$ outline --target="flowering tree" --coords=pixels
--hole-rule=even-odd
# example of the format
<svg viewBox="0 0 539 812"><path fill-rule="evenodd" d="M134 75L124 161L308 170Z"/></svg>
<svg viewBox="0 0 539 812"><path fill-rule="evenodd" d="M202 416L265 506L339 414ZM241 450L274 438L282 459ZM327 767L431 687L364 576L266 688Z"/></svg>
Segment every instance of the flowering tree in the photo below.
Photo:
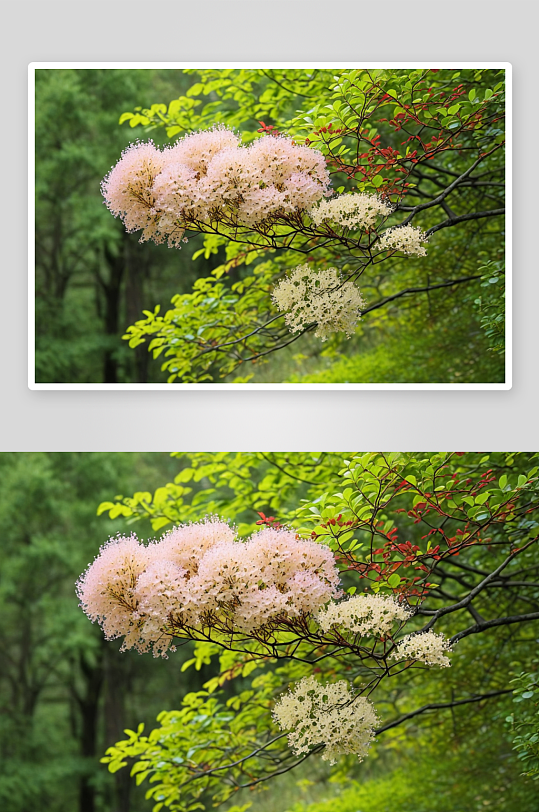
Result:
<svg viewBox="0 0 539 812"><path fill-rule="evenodd" d="M342 770L367 756L372 740L424 714L511 695L511 685L480 672L447 697L436 670L457 667L474 652L474 640L499 628L518 628L521 635L539 619L533 576L539 532L539 496L537 470L527 459L446 454L358 454L344 461L340 455L220 455L195 455L173 485L101 506L113 516L150 516L156 528L172 521L175 526L158 541L145 546L135 536L111 538L78 582L81 605L91 618L100 622L107 638L124 637L123 646L162 655L187 641L195 641L194 657L183 668L219 660L219 670L198 693L187 694L180 710L161 713L158 727L145 736L143 726L109 749L104 760L114 772L134 759L132 771L139 783L148 778L155 809L193 810L210 800L220 803L242 788L255 788L318 754ZM177 522L220 504L219 482L237 488L236 498L227 500L227 517L239 519L237 530L215 516L181 525ZM187 482L209 477L218 487L199 492L189 505ZM279 520L258 510L259 519L241 520L279 497L282 510ZM406 684L413 701L403 706L398 697ZM241 686L227 699L227 685ZM252 476L262 460L262 479ZM297 506L302 487L307 498Z"/></svg>
<svg viewBox="0 0 539 812"><path fill-rule="evenodd" d="M149 349L156 358L162 355L169 382L208 381L242 371L244 363L261 361L306 334L331 341L334 351L354 332L360 319L409 297L445 290L449 293L482 277L478 267L480 245L500 258L499 218L503 216L504 142L503 122L505 109L503 71L475 70L277 70L196 70L202 80L169 104L123 114L120 120L151 130L163 126L170 138L181 136L173 145L160 150L151 141L132 144L104 180L102 188L107 207L124 222L127 231L141 231L141 239L177 247L193 233L205 234L203 253L222 257L210 276L196 281L193 293L175 296L172 309L161 315L158 307L127 329L125 337L133 348L151 338ZM464 230L453 272L418 283L422 256L449 228ZM237 382L249 381L250 373L233 379Z"/></svg>

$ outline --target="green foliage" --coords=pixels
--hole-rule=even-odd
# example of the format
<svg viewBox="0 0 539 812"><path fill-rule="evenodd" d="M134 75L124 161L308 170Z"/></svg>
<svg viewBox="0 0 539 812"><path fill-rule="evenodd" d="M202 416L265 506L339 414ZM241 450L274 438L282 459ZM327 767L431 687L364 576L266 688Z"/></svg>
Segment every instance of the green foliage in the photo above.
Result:
<svg viewBox="0 0 539 812"><path fill-rule="evenodd" d="M221 266L214 271L212 276L196 280L193 287L193 293L174 296L172 300L174 308L166 312L164 316L159 315L159 305L153 312L145 311L146 318L129 327L125 336L131 349L145 342L147 336L154 336L148 347L155 359L163 353L167 359L160 368L168 373L168 383L180 380L185 383L213 381L212 371L217 370L221 377L233 372L238 366L238 355L232 348L237 346L254 356L264 345L257 331L260 326L260 313L269 308L270 292L269 282L274 277L273 263L267 262L256 266L252 275L246 276L229 286L219 280L226 266ZM239 333L243 337L236 339L230 337Z"/></svg>
<svg viewBox="0 0 539 812"><path fill-rule="evenodd" d="M196 277L208 269L204 258L191 262L191 254L197 250L196 240L181 254L160 251L155 245L140 246L136 236L126 235L104 208L99 182L129 142L130 135L117 126L117 110L143 96L159 93L171 93L185 81L181 71L98 69L40 69L36 71L35 163L36 169L36 382L41 383L122 382L143 379L165 381L164 377L149 370L147 353L132 353L120 340L126 326L137 317L146 297L165 302L176 292L188 289Z"/></svg>
<svg viewBox="0 0 539 812"><path fill-rule="evenodd" d="M460 135L463 126L488 109L503 110L504 98L503 73L480 69L455 71L335 69L283 69L271 70L250 68L246 69L191 69L184 72L200 78L184 94L167 105L162 103L122 114L120 123L129 121L130 126L144 126L148 132L165 128L169 137L208 128L219 122L240 129L247 143L257 137L262 118L275 130L285 132L299 141L308 137L309 143L329 155L348 156L352 150L345 138L360 127L372 138L378 133L380 111L394 119L409 109L425 114L424 126L432 130L447 130ZM471 87L470 93L455 104L446 101L455 83L459 87ZM362 190L375 191L380 189L379 171L375 172L360 185ZM495 134L502 144L504 131L498 130ZM381 86L384 93L375 92ZM438 106L432 102L439 97Z"/></svg>
<svg viewBox="0 0 539 812"><path fill-rule="evenodd" d="M396 761L402 765L389 771L379 768L372 780L351 782L336 796L309 804L296 803L285 812L389 812L456 812L476 812L485 808L503 812L512 812L517 809L523 812L534 812L536 804L533 788L519 778L513 762L508 761L508 753L503 743L503 734L499 723L489 729L489 736L467 731L459 742L452 739L449 748L434 731L421 734L416 744L402 750Z"/></svg>
<svg viewBox="0 0 539 812"><path fill-rule="evenodd" d="M31 809L45 809L49 812L76 812L84 793L87 806L79 809L101 812L115 808L125 791L122 777L114 779L99 764L99 755L120 736L129 714L150 721L158 712L162 702L174 704L185 690L197 690L212 672L203 664L201 673L184 673L181 687L161 662L119 654L116 646L105 646L97 629L82 617L75 592L75 581L96 552L96 539L126 527L96 516L96 503L116 490L132 491L140 480L151 487L168 476L172 466L166 455L144 454L56 453L0 453L1 494L0 595L0 807L3 812L27 812ZM144 797L131 793L131 812L144 811Z"/></svg>
<svg viewBox="0 0 539 812"><path fill-rule="evenodd" d="M377 322L378 334L373 336L373 329L355 338L349 355L340 350L333 356L321 358L316 370L306 373L304 360L299 359L299 371L287 376L287 381L293 383L398 383L461 383L486 382L503 379L503 366L491 362L485 351L485 341L479 330L472 330L467 310L459 308L461 297L454 293L453 307L433 323L428 316L428 303L417 303L411 314L401 310L384 322ZM416 317L418 309L425 311L426 323ZM438 298L435 291L431 296L431 306ZM458 329L465 320L467 333Z"/></svg>
<svg viewBox="0 0 539 812"><path fill-rule="evenodd" d="M249 140L255 139L259 119L271 120L281 128L294 112L294 103L303 98L317 98L329 96L332 79L332 71L315 70L310 74L301 69L288 69L281 71L258 69L191 69L184 72L189 75L198 75L200 80L191 85L183 96L161 105L158 114L150 108L140 108L132 113L124 113L121 118L129 120L130 126L143 125L150 131L165 127L168 137L207 128L216 123L222 123L241 129ZM278 82L281 74L287 86Z"/></svg>
<svg viewBox="0 0 539 812"><path fill-rule="evenodd" d="M433 230L428 259L392 258L364 263L361 247L351 230L317 233L308 219L291 229L289 224L244 231L213 223L198 224L205 235L205 255L210 258L218 246L226 246L227 261L214 269L210 277L197 281L191 294L174 296L172 309L163 316L154 308L129 327L124 337L133 349L146 343L154 358L165 357L161 367L169 382L308 382L327 383L442 382L459 383L504 381L504 362L486 351L495 333L499 352L504 301L474 301L465 289L477 279L477 257L482 251L496 256L502 248L496 220L458 221L457 214L442 202L449 219L441 224L439 210L423 201L436 197L448 182L469 170L469 155L481 150L484 181L460 179L456 194L468 213L476 207L493 208L491 200L483 206L481 183L488 185L503 169L501 122L505 104L503 71L475 70L317 70L207 69L185 71L199 78L179 99L124 113L120 120L152 132L164 129L170 138L222 123L239 129L246 144L263 132L279 131L324 152L337 190L379 193L403 208L390 217L387 226L402 223L404 213L421 204L421 227ZM304 256L319 266L336 266L346 277L358 280L368 304L355 340L333 337L329 351L311 338L311 326L302 333L290 335L269 296L279 278ZM309 372L305 375L304 360L309 359ZM421 138L428 131L431 142Z"/></svg>
<svg viewBox="0 0 539 812"><path fill-rule="evenodd" d="M151 494L140 493L103 503L99 507L99 513L109 511L110 519L121 515L132 521L149 518L154 531L173 524L197 520L202 515L217 514L237 524L240 535L248 535L255 530L259 511L276 512L281 521L291 521L297 508L297 501L307 488L312 495L324 493L331 479L335 480L342 463L342 455L334 453L235 453L219 452L215 453L175 454L184 464L172 483L168 483Z"/></svg>
<svg viewBox="0 0 539 812"><path fill-rule="evenodd" d="M527 714L516 734L531 733L523 751L536 740L534 695L529 697L531 677L511 682L515 670L527 666L536 634L533 621L485 628L469 626L469 622L528 612L536 598L533 575L536 566L539 523L539 485L536 454L309 454L200 453L175 456L184 466L173 481L152 494L145 491L102 504L99 510L164 527L166 522L198 520L212 512L236 522L245 536L258 524L283 522L333 548L341 569L344 588L351 594L366 587L391 593L407 590L411 600L429 612L462 599L502 562L509 562L507 570L475 599L470 617L465 607L440 619L443 632L459 641L451 657L453 666L440 672L406 668L379 683L373 698L383 720L373 753L361 767L349 756L331 769L332 781L348 783L339 797L293 808L293 812L327 812L331 810L407 812L412 807L422 812L473 812L486 806L505 812L517 808L534 812L534 795L527 782L518 777L521 767L511 752L511 742L504 725L514 688ZM219 673L205 683L203 692L187 695L177 711L166 711L158 717L159 725L147 735L141 728L108 750L104 760L115 770L128 765L158 809L192 810L235 799L238 788L263 788L292 768L306 787L317 769L302 769L303 758L293 757L271 722L270 709L277 696L290 684L313 672L307 644L301 643L293 651L298 660L269 658L256 642L246 643L242 651L227 650L226 638L197 642L194 656L181 670L219 661ZM320 680L347 679L359 688L374 674L342 649L339 658L320 656L315 665ZM427 781L431 790L417 799L417 785ZM425 620L418 615L413 626L418 629Z"/></svg>
<svg viewBox="0 0 539 812"><path fill-rule="evenodd" d="M250 779L244 765L253 750L264 745L269 758L282 741L283 735L271 730L269 712L276 679L269 673L255 678L249 688L223 702L207 690L188 694L183 698L181 710L161 713L156 720L161 724L147 736L143 735L143 725L136 731L125 731L129 738L110 748L102 760L112 773L127 765L128 760L136 759L131 771L138 785L147 778L152 785L145 797L155 801L154 812L166 807L188 812L206 808L201 799L211 800L216 805L228 799L240 788L234 785ZM227 771L227 782L222 782L220 772ZM231 774L228 766L229 762L237 763Z"/></svg>
<svg viewBox="0 0 539 812"><path fill-rule="evenodd" d="M489 351L494 353L503 354L505 350L505 266L503 262L492 261L483 266L479 270L484 272L481 277L481 287L485 289L482 295L474 301L481 313L481 326L489 340Z"/></svg>
<svg viewBox="0 0 539 812"><path fill-rule="evenodd" d="M515 706L513 713L505 720L510 722L512 727L514 748L518 751L518 755L525 770L524 774L537 780L539 776L539 684L537 671L530 673L520 673L512 682L514 694L513 699ZM536 659L533 663L536 667L538 663Z"/></svg>

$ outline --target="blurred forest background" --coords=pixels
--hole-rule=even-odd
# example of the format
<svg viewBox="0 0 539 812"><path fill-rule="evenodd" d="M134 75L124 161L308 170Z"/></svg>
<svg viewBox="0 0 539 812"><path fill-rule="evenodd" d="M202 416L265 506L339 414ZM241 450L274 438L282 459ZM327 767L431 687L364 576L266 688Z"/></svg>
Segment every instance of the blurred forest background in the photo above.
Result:
<svg viewBox="0 0 539 812"><path fill-rule="evenodd" d="M202 257L192 263L191 256L202 244L197 234L181 251L169 251L152 243L138 244L138 234L126 234L122 224L112 217L104 206L99 184L121 152L134 138L131 129L117 126L121 111L135 105L150 103L156 97L175 97L192 82L178 70L143 70L66 69L36 70L36 382L108 383L165 381L144 346L132 352L121 339L127 325L138 319L149 301L166 305L178 290L189 290L196 278L211 271L211 264ZM168 142L165 132L154 134L155 143Z"/></svg>
<svg viewBox="0 0 539 812"><path fill-rule="evenodd" d="M226 259L223 247L211 258L191 257L203 247L202 235L193 235L180 251L150 243L138 244L139 234L126 234L123 225L105 209L99 184L129 142L149 137L144 128L117 124L123 112L158 101L169 102L187 91L194 79L180 70L44 69L36 71L36 383L164 383L168 378L143 344L132 351L121 338L128 326L140 319L145 308L166 310L173 295L188 293L196 279L207 275ZM363 320L352 339L330 349L309 334L250 370L253 382L490 382L504 381L504 352L491 352L493 315L503 320L503 219L473 221L435 234L426 259L393 258L391 269L403 286L430 285L432 279L451 278L455 269L488 274L485 279L413 296L404 296ZM161 126L149 133L157 144L170 142ZM239 127L252 131L259 126L253 118ZM215 94L209 93L205 101L211 103ZM490 261L489 271L479 269Z"/></svg>
<svg viewBox="0 0 539 812"><path fill-rule="evenodd" d="M322 464L335 471L342 455L192 454L188 455L101 453L0 453L2 542L0 548L0 807L5 812L148 812L153 804L143 798L148 785L137 786L126 768L112 775L99 762L107 747L123 737L123 730L144 721L150 730L159 711L177 708L186 692L197 690L219 669L217 663L181 671L194 650L189 642L166 660L119 651L120 641L107 642L78 607L74 582L110 534L130 532L126 498L140 516L150 507L156 517L178 509L185 520L218 511L222 517L237 517L241 527L253 527L259 509L282 515L306 493L306 485L283 470L320 472L320 487L327 487ZM268 792L240 798L256 812L468 812L534 812L537 808L537 781L522 777L523 766L512 748L511 727L505 719L516 705L509 694L494 701L459 706L412 720L384 737L363 765L351 762L342 776L330 767L313 757L300 768L269 783ZM536 623L498 628L466 640L452 668L422 679L412 690L414 703L452 699L468 686L507 688L510 679L524 669L537 671ZM513 474L529 465L530 460L501 454L489 463ZM140 539L160 536L145 517L135 525ZM535 547L525 558L530 574L538 566ZM112 508L97 516L97 505L113 498ZM224 688L232 694L242 689L242 678ZM465 465L476 465L478 454L464 457ZM518 598L497 592L498 600L509 602ZM154 528L167 520L153 519Z"/></svg>

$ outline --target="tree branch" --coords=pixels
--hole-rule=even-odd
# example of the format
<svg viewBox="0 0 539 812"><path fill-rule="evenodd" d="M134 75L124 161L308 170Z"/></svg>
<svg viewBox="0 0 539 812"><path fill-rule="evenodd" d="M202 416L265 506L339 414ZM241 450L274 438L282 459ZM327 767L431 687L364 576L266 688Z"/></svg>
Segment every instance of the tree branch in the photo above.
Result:
<svg viewBox="0 0 539 812"><path fill-rule="evenodd" d="M481 278L480 275L476 275L452 280L424 287L412 288L408 288L394 295L386 297L362 311L362 315L382 307L390 302L403 296L415 293L427 292L431 290L447 287L475 280Z"/></svg>
<svg viewBox="0 0 539 812"><path fill-rule="evenodd" d="M375 731L375 735L379 735L384 732L397 726L408 720L431 710L436 710L455 707L461 705L480 701L492 698L513 692L512 689L505 689L475 696L467 699L463 699L444 703L430 703L395 720L389 723L383 727Z"/></svg>
<svg viewBox="0 0 539 812"><path fill-rule="evenodd" d="M461 222L474 219L478 219L487 217L505 215L505 208L499 208L501 209L496 209L472 213L458 216L450 218L431 228L425 233L427 237L436 232L444 228L449 227Z"/></svg>
<svg viewBox="0 0 539 812"><path fill-rule="evenodd" d="M487 157L495 152L501 145L495 147L487 153L480 155L476 160L463 174L458 177L437 196L427 203L412 207L402 206L398 206L397 210L410 211L409 216L405 219L401 225L405 225L409 223L418 212L435 206L441 204L444 199L463 181L470 176L474 169Z"/></svg>
<svg viewBox="0 0 539 812"><path fill-rule="evenodd" d="M420 614L432 614L431 620L420 631L424 632L430 630L438 619L447 614L452 613L468 606L476 596L485 589L490 582L494 580L513 559L520 553L537 541L537 536L522 547L512 553L494 570L487 576L462 599L456 603L436 610L430 610L422 609Z"/></svg>
<svg viewBox="0 0 539 812"><path fill-rule="evenodd" d="M539 612L535 612L522 615L517 615L498 618L488 621L479 621L475 624L453 636L450 640L452 644L471 634L479 633L487 629L501 625L509 625L515 623L530 621L539 619Z"/></svg>

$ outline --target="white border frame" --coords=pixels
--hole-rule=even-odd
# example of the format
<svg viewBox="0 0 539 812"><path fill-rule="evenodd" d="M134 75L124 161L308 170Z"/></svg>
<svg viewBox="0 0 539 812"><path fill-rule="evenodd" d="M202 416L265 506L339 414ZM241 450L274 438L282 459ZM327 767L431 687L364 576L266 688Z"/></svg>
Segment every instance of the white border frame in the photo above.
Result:
<svg viewBox="0 0 539 812"><path fill-rule="evenodd" d="M170 391L201 390L287 390L365 390L510 390L512 386L512 136L512 64L505 62L370 62L363 63L317 62L145 62L31 62L28 68L28 312L28 389L33 390L151 390ZM236 67L249 68L319 68L323 69L362 68L374 69L387 68L403 69L424 68L460 69L471 68L504 69L506 84L506 115L507 121L505 174L506 186L506 211L505 220L506 242L506 330L505 383L435 384L353 383L331 384L256 383L235 384L231 383L113 384L88 383L80 384L35 383L35 69L158 69L209 68L223 69Z"/></svg>

